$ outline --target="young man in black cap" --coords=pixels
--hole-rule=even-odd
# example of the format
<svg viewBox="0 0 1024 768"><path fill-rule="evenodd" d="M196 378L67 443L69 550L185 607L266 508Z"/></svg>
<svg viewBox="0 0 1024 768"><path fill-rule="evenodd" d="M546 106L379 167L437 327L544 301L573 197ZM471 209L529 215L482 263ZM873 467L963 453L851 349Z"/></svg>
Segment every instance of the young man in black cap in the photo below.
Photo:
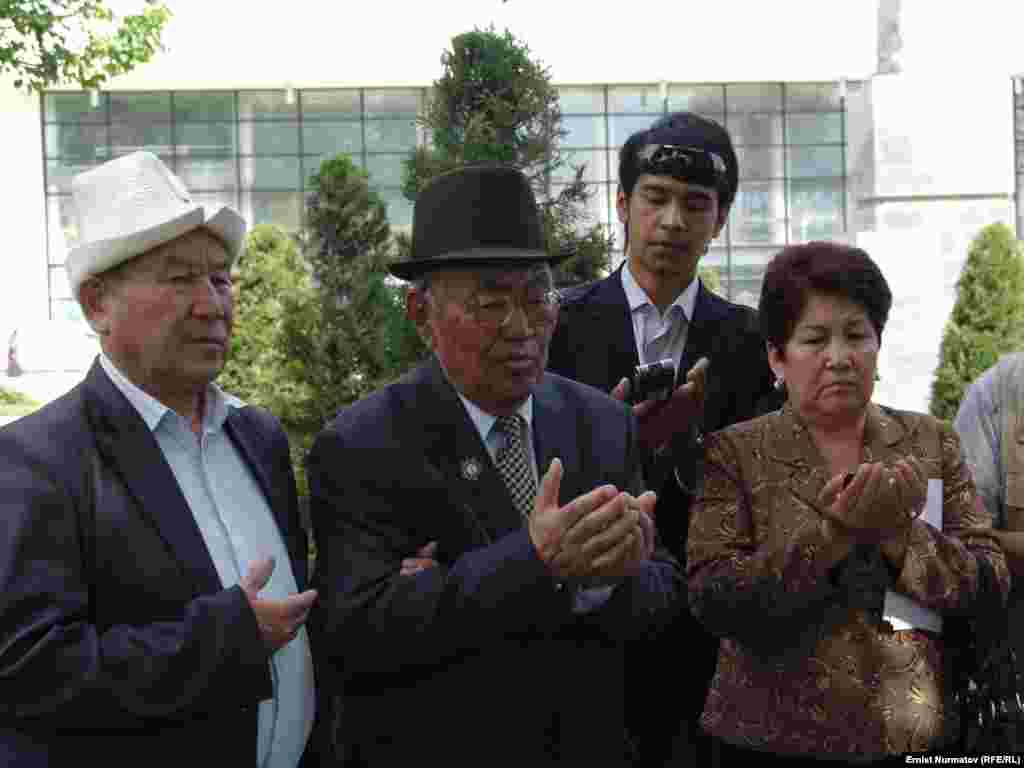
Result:
<svg viewBox="0 0 1024 768"><path fill-rule="evenodd" d="M669 554L654 549L653 493L640 494L636 423L629 409L597 390L544 371L558 308L535 202L526 177L516 169L489 165L464 168L435 178L420 194L414 209L412 259L392 266L395 275L413 281L406 308L434 354L408 375L348 408L318 437L308 460L312 518L319 550L317 577L323 608L316 615L319 680L342 679L340 727L357 764L396 766L421 762L457 765L626 766L623 684L624 642L669 620L683 597L681 573Z"/></svg>
<svg viewBox="0 0 1024 768"><path fill-rule="evenodd" d="M632 134L620 151L617 213L626 230L626 262L606 279L566 291L551 346L549 370L613 393L618 399L630 398L628 378L637 366L670 359L677 373L672 397L635 404L641 444L648 450L644 480L660 494L655 516L660 539L683 563L690 501L700 482L701 435L780 406L754 310L729 302L709 291L696 276L699 261L724 228L738 185L738 165L728 132L715 122L686 111L659 118L650 129ZM707 688L716 661L718 643L684 611L647 653L629 655L627 715L642 765L662 765L674 750L676 763L684 764L688 755L698 765L711 765L710 742L698 726ZM649 687L654 679L665 693L653 698Z"/></svg>

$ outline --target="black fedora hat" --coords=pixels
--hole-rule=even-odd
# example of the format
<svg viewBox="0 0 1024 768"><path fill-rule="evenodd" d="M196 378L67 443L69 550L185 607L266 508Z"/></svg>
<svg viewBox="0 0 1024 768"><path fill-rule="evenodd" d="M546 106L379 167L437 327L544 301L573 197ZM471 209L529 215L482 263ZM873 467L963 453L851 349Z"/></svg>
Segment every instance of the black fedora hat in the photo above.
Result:
<svg viewBox="0 0 1024 768"><path fill-rule="evenodd" d="M557 262L571 254L563 253L553 256L546 252L538 207L528 180L522 172L511 166L495 164L481 164L461 167L432 179L419 193L414 207L411 258L390 265L391 274L406 280L412 280L430 271L446 267L456 268L478 266L526 266L542 262Z"/></svg>

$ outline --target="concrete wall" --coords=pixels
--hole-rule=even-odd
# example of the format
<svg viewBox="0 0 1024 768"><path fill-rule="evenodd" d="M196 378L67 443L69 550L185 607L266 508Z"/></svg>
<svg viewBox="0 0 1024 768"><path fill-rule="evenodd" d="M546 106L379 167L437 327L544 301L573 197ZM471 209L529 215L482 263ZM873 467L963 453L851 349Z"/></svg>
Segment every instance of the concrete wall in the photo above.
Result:
<svg viewBox="0 0 1024 768"><path fill-rule="evenodd" d="M856 129L860 153L850 174L855 200L855 238L878 261L893 290L894 304L882 350L876 400L893 406L926 411L943 330L955 300L955 287L971 240L985 225L998 221L1014 226L1014 174L1011 75L1022 70L1019 46L1009 44L1024 15L1016 5L983 1L969 5L936 3L923 0L888 2L883 10L898 11L898 47L889 61L896 73L877 76L871 81L863 115L851 118L851 140Z"/></svg>
<svg viewBox="0 0 1024 768"><path fill-rule="evenodd" d="M47 268L45 254L46 224L42 166L43 162L39 99L14 90L11 82L0 79L0 122L3 126L3 215L4 235L3 278L0 282L0 340L6 353L7 337L15 322L24 320L41 321L48 317Z"/></svg>

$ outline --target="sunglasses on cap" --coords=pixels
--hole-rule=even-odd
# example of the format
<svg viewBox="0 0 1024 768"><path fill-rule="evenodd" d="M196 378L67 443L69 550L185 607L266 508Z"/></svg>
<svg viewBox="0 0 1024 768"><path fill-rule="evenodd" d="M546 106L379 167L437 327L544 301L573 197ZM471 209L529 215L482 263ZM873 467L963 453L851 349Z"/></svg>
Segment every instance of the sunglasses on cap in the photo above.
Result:
<svg viewBox="0 0 1024 768"><path fill-rule="evenodd" d="M640 174L667 175L683 181L709 187L716 187L719 181L723 181L727 171L726 165L720 154L694 147L664 144L646 144L637 151L638 169Z"/></svg>

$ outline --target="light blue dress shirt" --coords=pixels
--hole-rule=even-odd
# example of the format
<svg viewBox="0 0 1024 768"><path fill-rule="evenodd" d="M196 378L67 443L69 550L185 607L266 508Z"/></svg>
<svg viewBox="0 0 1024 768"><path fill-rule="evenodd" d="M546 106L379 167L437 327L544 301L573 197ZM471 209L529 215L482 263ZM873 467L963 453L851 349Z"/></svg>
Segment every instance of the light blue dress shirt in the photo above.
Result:
<svg viewBox="0 0 1024 768"><path fill-rule="evenodd" d="M663 314L659 311L636 280L627 261L621 272L621 280L630 309L638 355L641 364L647 364L671 357L678 372L686 345L688 326L694 314L699 284L699 279L695 277Z"/></svg>
<svg viewBox="0 0 1024 768"><path fill-rule="evenodd" d="M492 460L496 460L499 451L503 448L506 437L502 431L495 427L498 418L486 412L459 393L457 394L465 407L470 418L477 430ZM576 591L573 608L576 613L587 613L601 607L610 598L614 587L609 586ZM533 411L533 400L531 394L517 411L525 420L530 438L526 442L528 463L534 476L535 486L539 490L539 473L534 446L532 421Z"/></svg>
<svg viewBox="0 0 1024 768"><path fill-rule="evenodd" d="M104 354L100 354L101 365L113 383L133 405L152 432L179 485L198 526L224 589L237 585L251 562L263 556L272 556L276 562L271 578L259 594L269 599L282 599L298 591L288 551L265 497L253 473L223 428L230 408L243 407L243 403L211 384L206 395L201 437L192 432L190 422L130 382ZM311 731L315 710L313 668L307 633L303 626L295 639L275 653L270 660L274 697L260 703L258 711L258 767L263 768L296 768Z"/></svg>

